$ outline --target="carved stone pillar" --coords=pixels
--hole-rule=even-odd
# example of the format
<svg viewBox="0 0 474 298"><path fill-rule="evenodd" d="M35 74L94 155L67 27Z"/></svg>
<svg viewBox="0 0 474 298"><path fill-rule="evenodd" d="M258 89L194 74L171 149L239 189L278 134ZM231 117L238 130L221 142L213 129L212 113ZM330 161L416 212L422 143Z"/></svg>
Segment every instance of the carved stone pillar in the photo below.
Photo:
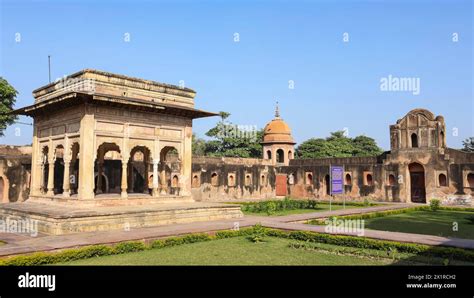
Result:
<svg viewBox="0 0 474 298"><path fill-rule="evenodd" d="M128 163L126 161L122 161L122 167L121 186L121 197L126 199L128 196L127 191L128 187L127 174L127 168Z"/></svg>
<svg viewBox="0 0 474 298"><path fill-rule="evenodd" d="M47 192L46 196L54 196L54 172L55 158L51 158L53 159L49 159L49 161L48 168L49 166L48 173Z"/></svg>
<svg viewBox="0 0 474 298"><path fill-rule="evenodd" d="M159 160L154 159L153 162L153 189L152 194L154 197L158 197L159 193L158 189L159 185L158 174L159 176L158 169Z"/></svg>
<svg viewBox="0 0 474 298"><path fill-rule="evenodd" d="M167 184L166 173L166 164L164 161L162 164L161 179L161 192L159 192L163 195L166 195L167 193L168 188Z"/></svg>
<svg viewBox="0 0 474 298"><path fill-rule="evenodd" d="M64 169L63 188L63 197L70 197L70 160L65 160L64 163Z"/></svg>

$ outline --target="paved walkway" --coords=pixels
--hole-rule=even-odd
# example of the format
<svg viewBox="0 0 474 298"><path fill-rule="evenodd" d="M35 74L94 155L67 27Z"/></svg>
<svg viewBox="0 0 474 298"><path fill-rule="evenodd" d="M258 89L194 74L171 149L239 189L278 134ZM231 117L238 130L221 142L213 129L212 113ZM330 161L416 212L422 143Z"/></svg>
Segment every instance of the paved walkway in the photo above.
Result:
<svg viewBox="0 0 474 298"><path fill-rule="evenodd" d="M297 222L318 218L326 218L330 216L338 216L404 208L413 206L413 204L395 204L381 206L309 213L275 217L263 216L245 216L239 219L211 221L169 225L135 229L127 231L121 230L72 234L56 236L40 234L36 237L14 234L0 233L0 239L8 243L0 246L0 256L4 256L29 253L39 251L48 251L97 244L111 244L124 241L137 240L151 240L166 237L191 233L208 232L233 229L238 221L239 227L247 227L260 223L265 227L289 230L302 230L326 233L324 226L315 226ZM363 236L369 238L434 245L440 245L464 248L474 249L474 240L464 239L459 239L417 234L370 230L366 230ZM349 232L344 235L351 235Z"/></svg>

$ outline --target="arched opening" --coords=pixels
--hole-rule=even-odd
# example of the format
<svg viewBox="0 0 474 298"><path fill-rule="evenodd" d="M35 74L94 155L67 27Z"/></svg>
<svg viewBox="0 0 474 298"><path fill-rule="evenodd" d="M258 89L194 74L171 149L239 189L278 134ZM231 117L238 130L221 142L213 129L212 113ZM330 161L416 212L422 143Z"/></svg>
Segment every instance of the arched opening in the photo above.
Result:
<svg viewBox="0 0 474 298"><path fill-rule="evenodd" d="M230 174L228 177L228 186L232 186L231 187L235 186L235 179L233 174Z"/></svg>
<svg viewBox="0 0 474 298"><path fill-rule="evenodd" d="M151 157L150 151L147 147L143 146L137 146L132 149L130 154L130 158L127 169L128 169L128 192L138 193L151 194L151 184L149 184L149 180L147 178L149 175L150 155Z"/></svg>
<svg viewBox="0 0 474 298"><path fill-rule="evenodd" d="M467 179L468 185L470 188L474 188L474 173L470 173L467 175Z"/></svg>
<svg viewBox="0 0 474 298"><path fill-rule="evenodd" d="M198 174L194 174L192 180L192 188L196 188L200 187L200 180Z"/></svg>
<svg viewBox="0 0 474 298"><path fill-rule="evenodd" d="M413 163L409 165L410 179L410 183L411 201L418 203L426 203L426 196L425 183L424 168L421 164L417 163Z"/></svg>
<svg viewBox="0 0 474 298"><path fill-rule="evenodd" d="M252 183L251 175L250 174L246 174L245 177L245 186L250 186Z"/></svg>
<svg viewBox="0 0 474 298"><path fill-rule="evenodd" d="M178 188L179 186L179 180L178 175L173 175L172 181L171 183L171 187L174 188Z"/></svg>
<svg viewBox="0 0 474 298"><path fill-rule="evenodd" d="M213 186L217 186L219 185L218 178L218 174L214 172L214 173L211 174L211 185Z"/></svg>
<svg viewBox="0 0 474 298"><path fill-rule="evenodd" d="M366 176L366 180L367 186L373 186L373 178L372 174L367 174Z"/></svg>
<svg viewBox="0 0 474 298"><path fill-rule="evenodd" d="M445 136L445 135L443 131L441 131L440 136L440 145L441 147L445 147L445 142L444 144Z"/></svg>
<svg viewBox="0 0 474 298"><path fill-rule="evenodd" d="M107 193L114 193L118 194L121 193L122 169L122 157L120 149L118 145L114 143L103 143L98 147L97 154L97 158L94 169L95 174L94 175L98 177L102 177L105 176L105 178L99 179L95 179L95 185L94 190L97 195L104 192ZM106 179L108 185L107 185L105 189L103 183Z"/></svg>
<svg viewBox="0 0 474 298"><path fill-rule="evenodd" d="M388 185L390 186L394 186L396 182L395 177L393 174L390 174L388 178Z"/></svg>
<svg viewBox="0 0 474 298"><path fill-rule="evenodd" d="M103 193L107 193L108 191L108 181L106 176L102 173L101 177L102 181L99 184L97 180L99 179L98 173L96 173L95 176L94 180L95 186L94 192L97 193L97 185L100 185L101 187L101 192Z"/></svg>
<svg viewBox="0 0 474 298"><path fill-rule="evenodd" d="M178 149L173 146L164 146L160 153L160 164L159 168L161 175L161 194L173 194L177 195L179 192L179 175L181 171L181 162ZM174 178L176 175L176 179Z"/></svg>
<svg viewBox="0 0 474 298"><path fill-rule="evenodd" d="M45 193L47 192L48 179L49 173L49 157L48 159L49 151L49 147L45 145L42 149L41 155L42 175L41 183L41 187L40 187L42 192Z"/></svg>
<svg viewBox="0 0 474 298"><path fill-rule="evenodd" d="M413 133L411 136L411 140L412 148L418 148L418 138L416 133Z"/></svg>
<svg viewBox="0 0 474 298"><path fill-rule="evenodd" d="M267 150L266 155L267 153L266 157L267 155L267 159L271 160L272 158L272 154L271 150Z"/></svg>
<svg viewBox="0 0 474 298"><path fill-rule="evenodd" d="M446 175L441 173L442 174L439 174L438 178L438 182L440 187L444 187L447 186L447 179Z"/></svg>
<svg viewBox="0 0 474 298"><path fill-rule="evenodd" d="M325 177L325 189L326 195L331 195L331 191L330 187L331 189L330 182L330 177L331 176L327 175Z"/></svg>
<svg viewBox="0 0 474 298"><path fill-rule="evenodd" d="M289 161L291 159L293 159L293 153L290 149L288 152L288 157Z"/></svg>
<svg viewBox="0 0 474 298"><path fill-rule="evenodd" d="M345 177L345 185L352 185L352 178L350 174L346 174Z"/></svg>
<svg viewBox="0 0 474 298"><path fill-rule="evenodd" d="M53 176L54 186L53 188L54 194L58 194L63 193L64 170L64 148L62 145L58 145L55 149L54 174Z"/></svg>
<svg viewBox="0 0 474 298"><path fill-rule="evenodd" d="M261 186L265 186L267 185L267 181L266 176L265 174L262 174L260 178L260 184Z"/></svg>
<svg viewBox="0 0 474 298"><path fill-rule="evenodd" d="M76 194L78 193L78 189L79 167L79 143L75 142L71 147L71 159L69 176L70 186L70 193L72 194Z"/></svg>
<svg viewBox="0 0 474 298"><path fill-rule="evenodd" d="M313 177L312 173L306 173L306 184L308 185L312 185L313 183Z"/></svg>
<svg viewBox="0 0 474 298"><path fill-rule="evenodd" d="M279 163L284 163L284 151L282 149L278 149L276 152L277 158L276 162Z"/></svg>

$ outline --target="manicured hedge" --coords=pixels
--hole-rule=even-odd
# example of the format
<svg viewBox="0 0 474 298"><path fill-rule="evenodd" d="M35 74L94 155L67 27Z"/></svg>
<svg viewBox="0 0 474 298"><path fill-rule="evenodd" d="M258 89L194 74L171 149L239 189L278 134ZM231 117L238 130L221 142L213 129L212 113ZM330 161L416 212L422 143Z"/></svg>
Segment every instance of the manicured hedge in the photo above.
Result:
<svg viewBox="0 0 474 298"><path fill-rule="evenodd" d="M301 209L317 209L319 204L329 204L329 201L305 200L295 200L287 197L282 200L273 200L257 202L251 202L241 203L241 209L243 212L262 213L267 213L270 215L278 211L290 210ZM367 201L361 202L346 202L345 205L350 206L372 206L377 205L366 200ZM332 202L333 205L342 205L345 203L337 201L339 202Z"/></svg>
<svg viewBox="0 0 474 298"><path fill-rule="evenodd" d="M119 243L113 246L103 245L94 245L73 249L69 249L57 252L41 252L25 255L16 256L0 259L0 266L30 266L52 264L60 263L95 257L128 253L173 246L226 238L248 235L252 234L254 228L245 228L237 231L223 231L217 232L215 236L202 233L191 234L184 236L172 237L161 240L155 240L148 245L141 241L131 241Z"/></svg>
<svg viewBox="0 0 474 298"><path fill-rule="evenodd" d="M303 231L294 231L289 233L287 238L295 240L304 241L324 243L337 245L354 247L366 249L388 250L395 249L400 252L412 253L430 257L437 257L454 259L464 261L474 262L474 251L451 247L439 246L433 246L411 243L405 243L393 241L377 240L368 238L360 237L337 235L325 234Z"/></svg>

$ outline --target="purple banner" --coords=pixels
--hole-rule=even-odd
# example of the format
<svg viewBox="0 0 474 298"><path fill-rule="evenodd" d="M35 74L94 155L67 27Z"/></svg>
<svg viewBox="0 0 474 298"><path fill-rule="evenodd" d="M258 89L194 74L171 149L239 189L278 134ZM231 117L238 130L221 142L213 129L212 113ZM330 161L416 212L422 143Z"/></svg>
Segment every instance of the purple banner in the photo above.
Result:
<svg viewBox="0 0 474 298"><path fill-rule="evenodd" d="M344 193L343 184L343 178L344 168L341 166L332 166L330 167L331 185L331 195L342 194Z"/></svg>

